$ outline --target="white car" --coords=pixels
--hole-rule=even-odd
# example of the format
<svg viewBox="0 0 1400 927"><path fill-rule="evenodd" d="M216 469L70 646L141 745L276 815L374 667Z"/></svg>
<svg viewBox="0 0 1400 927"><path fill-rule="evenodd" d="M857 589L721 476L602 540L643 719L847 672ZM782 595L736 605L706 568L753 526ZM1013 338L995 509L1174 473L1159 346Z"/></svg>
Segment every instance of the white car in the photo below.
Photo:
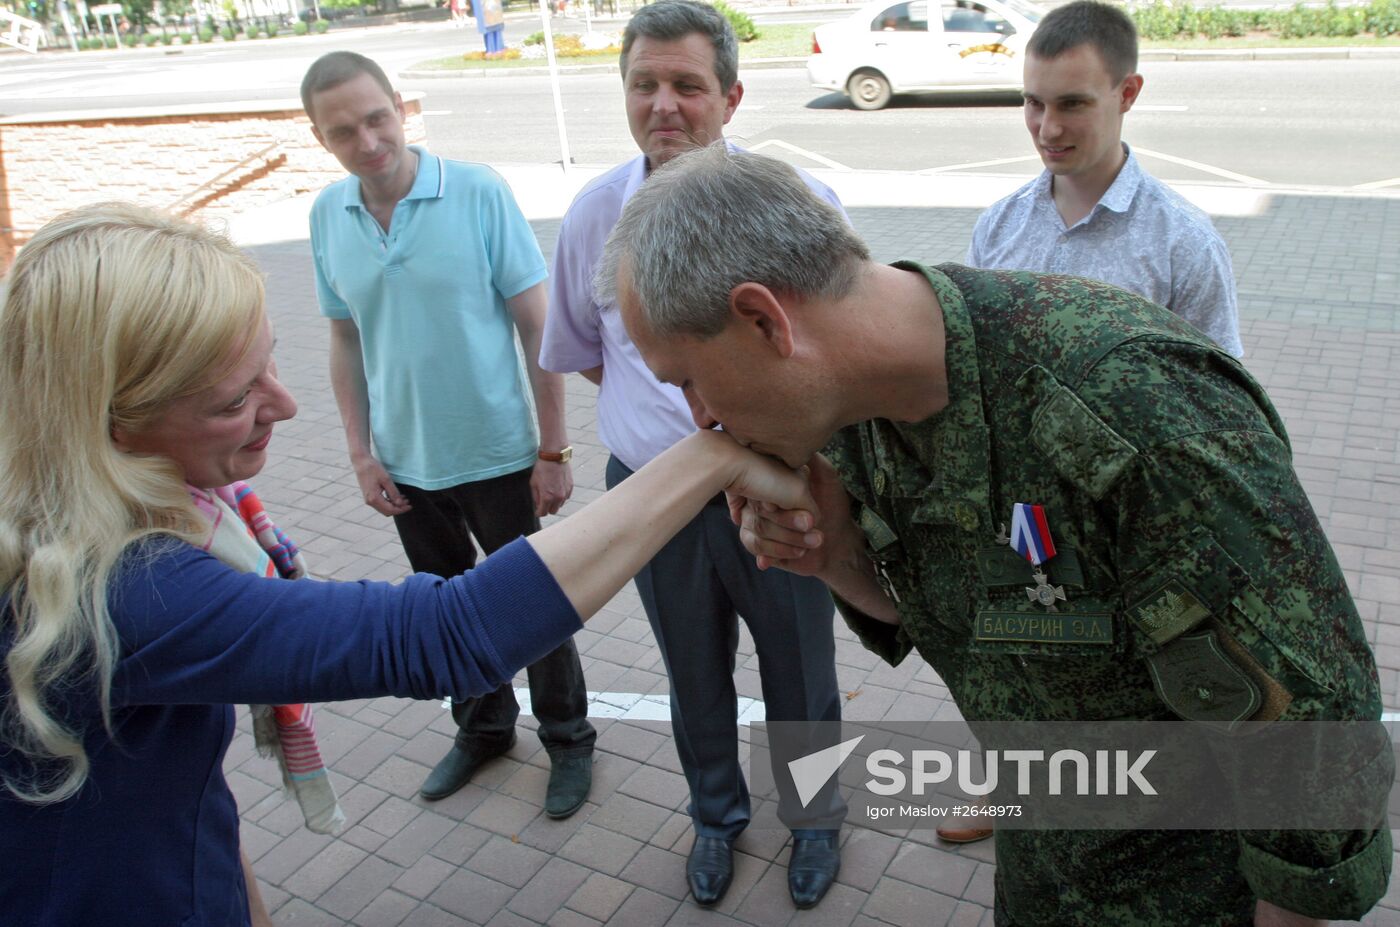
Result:
<svg viewBox="0 0 1400 927"><path fill-rule="evenodd" d="M856 107L865 111L884 108L893 94L930 91L1016 91L1022 88L1023 55L1029 37L1046 11L1025 0L875 0L843 20L818 26L813 35L813 53L807 64L810 82L818 88L846 92Z"/></svg>

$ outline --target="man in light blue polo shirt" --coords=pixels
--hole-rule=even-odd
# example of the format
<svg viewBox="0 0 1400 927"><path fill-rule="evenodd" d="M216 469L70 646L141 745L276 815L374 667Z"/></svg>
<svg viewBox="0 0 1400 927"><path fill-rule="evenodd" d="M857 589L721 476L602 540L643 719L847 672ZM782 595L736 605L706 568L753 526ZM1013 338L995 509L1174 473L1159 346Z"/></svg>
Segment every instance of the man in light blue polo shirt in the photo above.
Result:
<svg viewBox="0 0 1400 927"><path fill-rule="evenodd" d="M378 65L353 52L332 52L315 61L302 82L301 97L316 137L352 175L324 189L312 209L311 232L319 305L331 322L331 376L355 473L366 504L393 519L413 570L451 577L475 565L474 537L486 553L538 528L540 516L556 513L572 492L562 377L540 370L537 360L546 307L546 267L536 241L505 182L486 166L446 160L404 143L404 104ZM584 803L591 781L591 756L596 733L587 720L586 690L577 649L571 640L528 668L532 707L552 766L544 809L551 818L568 817ZM459 730L452 749L426 779L420 794L430 801L458 790L483 762L511 749L519 706L510 684L489 695L452 704ZM525 348L525 370L517 357L516 330ZM533 391L539 433L532 418L527 386Z"/></svg>

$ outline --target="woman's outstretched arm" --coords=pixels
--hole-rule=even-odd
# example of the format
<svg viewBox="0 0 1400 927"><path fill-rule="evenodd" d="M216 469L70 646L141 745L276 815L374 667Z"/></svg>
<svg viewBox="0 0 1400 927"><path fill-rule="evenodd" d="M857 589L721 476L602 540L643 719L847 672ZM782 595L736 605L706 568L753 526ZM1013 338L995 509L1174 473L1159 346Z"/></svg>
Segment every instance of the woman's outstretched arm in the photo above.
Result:
<svg viewBox="0 0 1400 927"><path fill-rule="evenodd" d="M747 450L721 431L698 431L672 446L615 488L577 512L527 538L580 615L586 619L602 607L713 497L723 491L791 509L814 510L804 478L779 462Z"/></svg>

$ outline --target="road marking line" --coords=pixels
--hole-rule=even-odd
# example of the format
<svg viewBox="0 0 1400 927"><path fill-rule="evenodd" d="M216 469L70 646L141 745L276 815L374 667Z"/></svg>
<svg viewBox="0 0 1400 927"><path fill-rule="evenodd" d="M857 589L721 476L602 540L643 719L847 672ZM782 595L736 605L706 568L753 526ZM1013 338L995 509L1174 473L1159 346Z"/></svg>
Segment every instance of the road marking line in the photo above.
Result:
<svg viewBox="0 0 1400 927"><path fill-rule="evenodd" d="M1198 162L1158 152L1135 146L1133 150L1139 155L1146 155L1172 163L1192 168L1207 173L1244 184L1259 186L1275 186L1267 181L1215 167Z"/></svg>
<svg viewBox="0 0 1400 927"><path fill-rule="evenodd" d="M1355 190L1375 190L1400 185L1400 177L1390 179L1354 185L1348 189Z"/></svg>
<svg viewBox="0 0 1400 927"><path fill-rule="evenodd" d="M589 703L588 716L592 718L607 718L621 720L671 722L670 699L668 695L614 692L601 692L589 691L587 695ZM764 722L766 715L765 704L760 700L740 696L737 700L737 721L740 726ZM514 692L522 713L531 713L531 696L528 688L515 688ZM445 709L451 709L451 699L444 699L441 706Z"/></svg>
<svg viewBox="0 0 1400 927"><path fill-rule="evenodd" d="M1039 155L1031 155L969 163L962 163L925 169L915 172L920 175L932 175L947 172L1031 161L1039 161Z"/></svg>
<svg viewBox="0 0 1400 927"><path fill-rule="evenodd" d="M757 152L768 146L776 146L795 154L817 162L835 170L848 171L852 169L840 163L813 152L804 149L781 140L770 139L749 147L748 151Z"/></svg>
<svg viewBox="0 0 1400 927"><path fill-rule="evenodd" d="M649 721L670 721L670 696L651 694L589 691L587 695L589 703L589 717ZM765 718L765 706L761 700L744 697L738 697L738 723L742 725L762 722ZM531 711L530 693L528 688L514 688L514 692L523 714ZM1386 712L1381 715L1381 723L1400 723L1400 712ZM442 706L444 710L451 709L451 699L443 699Z"/></svg>
<svg viewBox="0 0 1400 927"><path fill-rule="evenodd" d="M426 116L440 116L453 114L451 110L422 110L419 115Z"/></svg>
<svg viewBox="0 0 1400 927"><path fill-rule="evenodd" d="M1185 105L1155 104L1137 104L1133 109L1138 112L1186 112L1189 108Z"/></svg>

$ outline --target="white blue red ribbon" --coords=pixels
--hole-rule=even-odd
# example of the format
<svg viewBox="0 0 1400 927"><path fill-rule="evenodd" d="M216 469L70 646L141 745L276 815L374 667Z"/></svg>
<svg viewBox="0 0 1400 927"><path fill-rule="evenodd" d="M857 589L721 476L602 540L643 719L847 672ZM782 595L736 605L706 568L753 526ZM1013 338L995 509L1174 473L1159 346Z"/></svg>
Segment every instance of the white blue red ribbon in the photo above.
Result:
<svg viewBox="0 0 1400 927"><path fill-rule="evenodd" d="M1011 547L1036 566L1054 557L1056 552L1054 544L1042 506L1022 503L1018 503L1013 506L1013 514L1010 541Z"/></svg>

